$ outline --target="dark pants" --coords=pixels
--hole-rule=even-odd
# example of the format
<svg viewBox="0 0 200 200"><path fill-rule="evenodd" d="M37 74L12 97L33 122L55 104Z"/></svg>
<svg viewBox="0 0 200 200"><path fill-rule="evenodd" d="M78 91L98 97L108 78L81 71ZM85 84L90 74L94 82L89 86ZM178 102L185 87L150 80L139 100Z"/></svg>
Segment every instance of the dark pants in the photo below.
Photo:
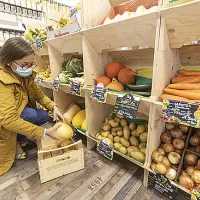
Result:
<svg viewBox="0 0 200 200"><path fill-rule="evenodd" d="M39 109L29 108L30 107L25 107L25 108L22 113L20 117L26 121L27 121L39 126L46 123L47 121L48 123L49 117L49 116L47 112L43 110ZM26 139L26 136L19 134L17 136L17 141L21 143Z"/></svg>

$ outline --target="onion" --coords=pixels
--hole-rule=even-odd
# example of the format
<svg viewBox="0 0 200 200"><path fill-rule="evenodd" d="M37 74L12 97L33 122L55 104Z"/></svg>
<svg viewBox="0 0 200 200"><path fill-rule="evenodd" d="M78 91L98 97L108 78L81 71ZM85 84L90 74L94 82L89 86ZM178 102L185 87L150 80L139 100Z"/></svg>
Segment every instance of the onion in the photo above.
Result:
<svg viewBox="0 0 200 200"><path fill-rule="evenodd" d="M197 165L196 163L195 169L200 170L200 160L198 160Z"/></svg>
<svg viewBox="0 0 200 200"><path fill-rule="evenodd" d="M168 158L167 157L163 157L162 163L166 165L166 167L170 167L171 165L171 164Z"/></svg>
<svg viewBox="0 0 200 200"><path fill-rule="evenodd" d="M177 128L173 128L171 131L171 136L174 138L180 138L184 135L183 134L181 130Z"/></svg>
<svg viewBox="0 0 200 200"><path fill-rule="evenodd" d="M160 140L165 143L171 143L172 138L170 134L170 133L163 132L160 137Z"/></svg>
<svg viewBox="0 0 200 200"><path fill-rule="evenodd" d="M194 182L190 176L185 173L183 173L179 178L180 185L189 190L190 188L191 190L194 186Z"/></svg>
<svg viewBox="0 0 200 200"><path fill-rule="evenodd" d="M162 163L157 163L155 167L155 171L156 173L164 175L166 172L167 171L167 167Z"/></svg>
<svg viewBox="0 0 200 200"><path fill-rule="evenodd" d="M177 149L183 149L185 145L184 141L183 140L179 138L175 138L172 142L173 146Z"/></svg>
<svg viewBox="0 0 200 200"><path fill-rule="evenodd" d="M179 154L180 155L182 155L183 151L184 150L176 149L175 148L175 152Z"/></svg>
<svg viewBox="0 0 200 200"><path fill-rule="evenodd" d="M200 145L198 146L196 146L194 150L195 152L200 153Z"/></svg>
<svg viewBox="0 0 200 200"><path fill-rule="evenodd" d="M176 177L176 171L172 168L168 168L166 173L165 176L170 180L174 180Z"/></svg>
<svg viewBox="0 0 200 200"><path fill-rule="evenodd" d="M188 166L185 171L186 171L186 172L190 177L195 168L193 167L195 166Z"/></svg>
<svg viewBox="0 0 200 200"><path fill-rule="evenodd" d="M153 151L152 155L152 159L155 163L159 163L162 162L163 158L163 155L161 154L157 151Z"/></svg>
<svg viewBox="0 0 200 200"><path fill-rule="evenodd" d="M195 170L193 171L191 176L195 183L200 183L200 171L199 170Z"/></svg>
<svg viewBox="0 0 200 200"><path fill-rule="evenodd" d="M155 172L155 169L156 163L152 162L150 166L153 171Z"/></svg>
<svg viewBox="0 0 200 200"><path fill-rule="evenodd" d="M169 161L173 164L175 164L175 165L180 163L181 157L178 153L174 152L170 152L168 156Z"/></svg>
<svg viewBox="0 0 200 200"><path fill-rule="evenodd" d="M166 130L171 131L174 127L175 129L175 125L171 123L168 123L168 121L165 125Z"/></svg>
<svg viewBox="0 0 200 200"><path fill-rule="evenodd" d="M174 151L174 146L171 144L165 143L163 147L166 153L169 153Z"/></svg>
<svg viewBox="0 0 200 200"><path fill-rule="evenodd" d="M159 147L157 150L158 152L164 156L165 156L166 153L163 148Z"/></svg>
<svg viewBox="0 0 200 200"><path fill-rule="evenodd" d="M189 126L183 125L181 124L177 127L184 133L188 133L189 129Z"/></svg>
<svg viewBox="0 0 200 200"><path fill-rule="evenodd" d="M184 142L186 141L188 136L185 134L183 134L181 138Z"/></svg>
<svg viewBox="0 0 200 200"><path fill-rule="evenodd" d="M199 136L195 136L195 135L191 137L189 141L190 144L195 147L199 145L200 145L200 140Z"/></svg>
<svg viewBox="0 0 200 200"><path fill-rule="evenodd" d="M185 155L184 159L184 163L189 166L195 166L197 163L197 156L193 154L188 153L188 154Z"/></svg>

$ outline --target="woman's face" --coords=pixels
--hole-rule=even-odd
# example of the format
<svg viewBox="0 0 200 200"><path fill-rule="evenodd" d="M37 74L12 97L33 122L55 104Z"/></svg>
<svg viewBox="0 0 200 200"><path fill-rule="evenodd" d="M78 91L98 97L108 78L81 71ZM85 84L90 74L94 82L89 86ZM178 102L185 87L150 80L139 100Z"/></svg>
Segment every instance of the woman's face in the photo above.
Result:
<svg viewBox="0 0 200 200"><path fill-rule="evenodd" d="M11 68L14 70L18 69L17 68L17 64L18 65L23 68L27 68L28 66L28 68L35 64L34 61L34 54L29 54L31 55L26 56L23 58L19 60L16 60L10 63Z"/></svg>

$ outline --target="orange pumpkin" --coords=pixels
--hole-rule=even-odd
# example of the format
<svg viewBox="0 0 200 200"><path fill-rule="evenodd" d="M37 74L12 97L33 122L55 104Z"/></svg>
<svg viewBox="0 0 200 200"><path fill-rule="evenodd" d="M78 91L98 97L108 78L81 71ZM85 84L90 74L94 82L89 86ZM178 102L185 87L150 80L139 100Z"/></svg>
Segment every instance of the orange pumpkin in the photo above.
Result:
<svg viewBox="0 0 200 200"><path fill-rule="evenodd" d="M108 63L106 67L106 75L111 78L117 78L117 76L120 70L124 68L125 68L125 66L118 62L110 62L112 63Z"/></svg>
<svg viewBox="0 0 200 200"><path fill-rule="evenodd" d="M123 70L122 68L118 74L118 80L123 84L133 84L135 81L135 72L129 68L124 68Z"/></svg>
<svg viewBox="0 0 200 200"><path fill-rule="evenodd" d="M111 83L111 79L107 76L102 76L96 79L96 84L102 83L105 87L106 86L110 83Z"/></svg>
<svg viewBox="0 0 200 200"><path fill-rule="evenodd" d="M107 89L108 88L115 90L123 91L124 90L124 86L119 82L118 81L117 79L113 78L111 83L107 85Z"/></svg>

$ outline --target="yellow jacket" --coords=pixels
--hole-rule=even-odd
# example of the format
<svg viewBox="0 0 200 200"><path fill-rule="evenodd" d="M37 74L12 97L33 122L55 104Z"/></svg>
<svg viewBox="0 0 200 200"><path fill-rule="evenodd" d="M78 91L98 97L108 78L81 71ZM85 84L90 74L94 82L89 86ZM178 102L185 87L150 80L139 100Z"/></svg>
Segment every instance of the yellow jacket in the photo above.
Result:
<svg viewBox="0 0 200 200"><path fill-rule="evenodd" d="M11 167L13 163L15 158L16 148L16 137L18 132L22 134L36 139L40 139L44 132L44 128L35 125L29 122L27 122L20 118L22 112L27 104L31 107L36 108L36 101L47 108L51 110L55 104L44 94L34 81L35 73L30 77L26 78L22 78L18 77L11 72L7 70L0 66L0 175L6 173Z"/></svg>

